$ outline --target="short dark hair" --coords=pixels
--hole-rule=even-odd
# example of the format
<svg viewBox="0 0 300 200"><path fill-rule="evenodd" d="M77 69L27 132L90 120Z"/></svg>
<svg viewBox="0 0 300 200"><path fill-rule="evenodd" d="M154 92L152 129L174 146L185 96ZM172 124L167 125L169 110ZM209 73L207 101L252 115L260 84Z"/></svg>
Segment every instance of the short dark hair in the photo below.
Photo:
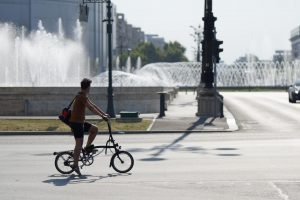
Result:
<svg viewBox="0 0 300 200"><path fill-rule="evenodd" d="M81 82L81 89L85 90L86 89L90 87L92 82L90 79L84 78Z"/></svg>

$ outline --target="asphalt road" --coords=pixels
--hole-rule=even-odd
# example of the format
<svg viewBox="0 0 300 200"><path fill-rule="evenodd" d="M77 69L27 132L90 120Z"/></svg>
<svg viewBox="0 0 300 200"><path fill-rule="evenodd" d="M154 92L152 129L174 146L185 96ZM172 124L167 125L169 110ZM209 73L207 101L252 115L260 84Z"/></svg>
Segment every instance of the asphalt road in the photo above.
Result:
<svg viewBox="0 0 300 200"><path fill-rule="evenodd" d="M300 116L300 105L289 104L285 93L225 93L226 104L237 120L241 130L235 133L209 134L184 134L134 135L116 135L115 139L134 155L136 161L134 168L130 174L121 175L116 173L108 166L110 156L100 156L92 166L82 169L83 177L61 175L55 170L52 152L72 148L74 138L66 136L32 136L28 137L20 136L10 137L4 136L0 137L0 200L20 199L24 200L81 199L125 199L169 200L173 199L234 200L300 200L300 141L298 119L298 113ZM106 136L99 136L96 142L101 144L106 140Z"/></svg>
<svg viewBox="0 0 300 200"><path fill-rule="evenodd" d="M261 134L262 133L270 134L272 136L277 136L279 135L289 137L296 136L296 137L300 136L299 129L300 131L300 103L292 104L288 102L288 96L287 92L256 92L251 93L243 92L236 93L224 93L226 107L230 110L236 119L241 130L240 132L255 133Z"/></svg>

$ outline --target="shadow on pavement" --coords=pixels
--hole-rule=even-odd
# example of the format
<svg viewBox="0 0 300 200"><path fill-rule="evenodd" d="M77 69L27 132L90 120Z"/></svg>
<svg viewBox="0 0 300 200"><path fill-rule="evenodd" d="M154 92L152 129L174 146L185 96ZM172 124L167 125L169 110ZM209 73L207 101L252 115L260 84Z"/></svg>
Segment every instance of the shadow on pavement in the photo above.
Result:
<svg viewBox="0 0 300 200"><path fill-rule="evenodd" d="M48 180L43 181L43 183L53 184L55 186L65 186L69 184L91 183L102 180L103 179L118 177L123 176L130 176L131 174L132 173L124 174L120 174L117 173L113 174L109 174L105 176L98 176L86 175L78 176L73 174L71 175L51 175Z"/></svg>
<svg viewBox="0 0 300 200"><path fill-rule="evenodd" d="M234 157L241 156L241 154L216 154L219 156L230 157Z"/></svg>
<svg viewBox="0 0 300 200"><path fill-rule="evenodd" d="M236 148L217 148L214 150L225 151L234 151L239 149Z"/></svg>
<svg viewBox="0 0 300 200"><path fill-rule="evenodd" d="M204 126L216 126L212 123L214 122L216 118L212 118L210 121L205 123L206 122L202 122L204 123ZM205 119L205 121L206 121L206 120Z"/></svg>
<svg viewBox="0 0 300 200"><path fill-rule="evenodd" d="M164 154L164 152L168 150L172 150L175 151L180 149L182 145L180 145L178 144L182 141L192 133L191 131L195 129L197 126L202 125L204 124L207 119L208 118L199 118L197 121L192 124L192 126L187 129L183 134L168 145L161 146L152 148L151 150L157 150L157 152L150 155L153 157L140 159L142 161L161 161L168 160L165 158L160 158L160 156ZM189 151L205 151L205 149L198 147L187 147L186 150ZM208 123L211 123L215 120L213 119Z"/></svg>
<svg viewBox="0 0 300 200"><path fill-rule="evenodd" d="M231 152L239 150L236 148L217 148L214 150L221 151L228 151L225 153L215 154L218 156L230 157L234 157L241 156L241 154L235 153L226 153L229 151Z"/></svg>
<svg viewBox="0 0 300 200"><path fill-rule="evenodd" d="M176 105L180 107L193 106L194 104L194 102L189 102L185 103L178 104Z"/></svg>
<svg viewBox="0 0 300 200"><path fill-rule="evenodd" d="M166 160L166 158L162 158L151 157L149 158L145 158L139 160L141 161L162 161Z"/></svg>
<svg viewBox="0 0 300 200"><path fill-rule="evenodd" d="M179 137L169 144L167 145L157 146L150 149L133 149L129 151L143 152L152 151L156 151L155 153L151 154L151 157L147 158L140 159L140 161L163 161L168 159L166 158L161 157L167 150L176 151L185 151L189 152L196 153L208 154L207 149L199 147L184 147L181 145L179 143L189 136L192 132L190 132L200 125L209 126L213 126L213 122L215 121L215 118L213 118L208 122L206 122L207 118L200 118L195 122L193 123L191 127L190 127ZM236 156L241 156L241 154L235 153L224 153L223 152L214 155L221 156L233 157ZM239 149L235 148L217 148L213 150L220 151L236 151Z"/></svg>

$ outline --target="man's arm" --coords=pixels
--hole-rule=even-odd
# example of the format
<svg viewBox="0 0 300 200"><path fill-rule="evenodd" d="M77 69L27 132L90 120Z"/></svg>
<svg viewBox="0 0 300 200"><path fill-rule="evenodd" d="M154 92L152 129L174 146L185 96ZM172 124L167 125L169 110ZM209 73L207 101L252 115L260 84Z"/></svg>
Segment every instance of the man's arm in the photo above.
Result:
<svg viewBox="0 0 300 200"><path fill-rule="evenodd" d="M107 115L101 110L96 106L88 99L86 103L86 107L95 114L98 115L104 119L107 119Z"/></svg>
<svg viewBox="0 0 300 200"><path fill-rule="evenodd" d="M89 101L91 105L93 105L95 109L103 115L106 116L107 114L103 111L96 105L91 101L88 99L88 101Z"/></svg>

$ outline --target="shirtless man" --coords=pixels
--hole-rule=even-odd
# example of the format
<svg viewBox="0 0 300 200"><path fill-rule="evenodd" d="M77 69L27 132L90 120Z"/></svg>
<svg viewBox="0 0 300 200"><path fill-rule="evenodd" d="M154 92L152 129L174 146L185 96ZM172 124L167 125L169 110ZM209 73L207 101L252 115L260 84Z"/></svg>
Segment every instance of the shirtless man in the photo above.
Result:
<svg viewBox="0 0 300 200"><path fill-rule="evenodd" d="M92 112L107 121L109 119L109 115L104 112L98 107L88 98L88 94L89 94L92 81L88 79L83 79L81 83L81 90L76 97L74 102L70 120L70 126L74 135L75 139L74 158L74 166L72 166L75 172L79 175L81 174L78 164L79 158L83 143L84 135L85 132L89 132L89 136L86 144L85 151L90 153L94 147L92 144L98 132L98 128L94 125L87 122L85 122L85 111L86 107Z"/></svg>

